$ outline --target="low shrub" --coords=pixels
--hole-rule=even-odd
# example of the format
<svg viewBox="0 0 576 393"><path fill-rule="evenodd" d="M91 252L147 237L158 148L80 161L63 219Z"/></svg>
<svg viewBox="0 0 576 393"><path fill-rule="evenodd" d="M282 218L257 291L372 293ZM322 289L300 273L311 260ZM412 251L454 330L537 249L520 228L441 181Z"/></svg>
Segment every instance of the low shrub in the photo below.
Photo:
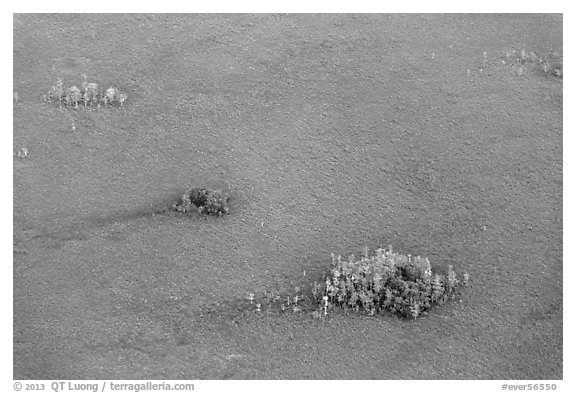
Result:
<svg viewBox="0 0 576 393"><path fill-rule="evenodd" d="M193 188L182 195L179 201L172 206L172 209L178 212L183 213L196 212L200 214L218 215L229 214L229 208L228 203L229 197L219 190L214 190L203 188Z"/></svg>
<svg viewBox="0 0 576 393"><path fill-rule="evenodd" d="M23 147L18 150L18 151L13 153L14 156L20 159L24 159L24 158L28 157L28 152L27 148Z"/></svg>

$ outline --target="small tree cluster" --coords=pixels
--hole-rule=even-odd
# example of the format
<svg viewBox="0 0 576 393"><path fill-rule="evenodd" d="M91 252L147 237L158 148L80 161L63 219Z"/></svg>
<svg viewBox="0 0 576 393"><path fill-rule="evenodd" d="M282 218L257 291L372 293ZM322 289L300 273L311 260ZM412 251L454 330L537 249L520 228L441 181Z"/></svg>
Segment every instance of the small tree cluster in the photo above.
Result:
<svg viewBox="0 0 576 393"><path fill-rule="evenodd" d="M219 190L214 190L202 188L193 188L187 192L184 193L178 202L172 206L173 210L177 211L181 213L196 212L199 214L220 215L225 214L229 214L229 208L228 203L229 197Z"/></svg>
<svg viewBox="0 0 576 393"><path fill-rule="evenodd" d="M377 249L374 255L369 255L367 247L360 260L351 255L346 259L332 255L332 263L331 270L322 284L316 283L313 289L313 297L319 302L326 312L328 305L335 305L359 311L363 310L372 315L385 311L389 311L405 317L417 318L433 306L442 304L448 300L454 299L461 289L467 285L469 277L465 272L459 278L450 264L445 275L433 271L428 259L416 256L398 254L389 249Z"/></svg>
<svg viewBox="0 0 576 393"><path fill-rule="evenodd" d="M96 83L88 82L85 75L83 75L84 79L80 88L74 85L66 88L61 78L58 78L56 84L49 89L48 96L49 99L77 109L81 107L95 106L99 107L103 104L105 107L112 106L118 106L122 107L128 96L120 92L117 88L111 87L105 90L101 89Z"/></svg>

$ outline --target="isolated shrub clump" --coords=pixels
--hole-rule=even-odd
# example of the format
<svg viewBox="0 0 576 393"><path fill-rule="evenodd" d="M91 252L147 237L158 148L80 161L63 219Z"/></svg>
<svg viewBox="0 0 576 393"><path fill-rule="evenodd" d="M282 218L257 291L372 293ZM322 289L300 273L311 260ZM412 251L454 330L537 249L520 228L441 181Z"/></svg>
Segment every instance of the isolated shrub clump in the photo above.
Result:
<svg viewBox="0 0 576 393"><path fill-rule="evenodd" d="M328 307L334 305L358 311L362 310L371 315L386 311L406 317L417 318L435 305L441 305L449 300L453 300L468 283L469 276L466 272L459 276L455 272L452 265L448 265L446 274L433 271L429 259L416 256L397 254L390 249L376 249L374 255L369 255L367 247L359 260L352 254L346 259L332 255L331 269L322 284L316 283L313 289L313 297L324 309L324 315Z"/></svg>
<svg viewBox="0 0 576 393"><path fill-rule="evenodd" d="M200 214L218 215L229 214L229 207L228 203L229 197L219 190L215 190L204 188L193 188L182 195L179 201L172 206L173 210L181 213L196 212Z"/></svg>
<svg viewBox="0 0 576 393"><path fill-rule="evenodd" d="M52 101L63 103L64 105L73 107L77 109L81 107L96 107L100 108L101 106L108 107L118 106L122 107L128 96L120 92L117 88L111 87L105 90L100 88L97 83L88 82L85 75L83 75L84 79L80 88L74 85L69 87L65 86L61 78L59 78L54 86L52 86L48 92L48 98Z"/></svg>

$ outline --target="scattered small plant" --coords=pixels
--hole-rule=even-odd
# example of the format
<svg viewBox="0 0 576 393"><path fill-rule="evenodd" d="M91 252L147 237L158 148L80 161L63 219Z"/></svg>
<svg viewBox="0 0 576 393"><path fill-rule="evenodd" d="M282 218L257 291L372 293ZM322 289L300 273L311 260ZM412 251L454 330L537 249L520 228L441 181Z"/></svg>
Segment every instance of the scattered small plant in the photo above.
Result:
<svg viewBox="0 0 576 393"><path fill-rule="evenodd" d="M551 77L561 79L563 79L563 56L557 52L552 52L542 55L523 49L517 50L511 49L504 52L499 61L501 64L511 67L516 71L517 75L522 75L525 70Z"/></svg>
<svg viewBox="0 0 576 393"><path fill-rule="evenodd" d="M229 197L219 190L213 190L205 188L193 188L182 195L179 201L172 206L172 209L178 212L183 213L196 212L200 214L216 215L221 216L224 214L229 214L229 208L228 203Z"/></svg>
<svg viewBox="0 0 576 393"><path fill-rule="evenodd" d="M63 80L58 78L55 85L50 88L47 96L49 100L73 107L77 110L81 105L85 108L95 106L99 109L103 104L105 107L112 106L110 107L118 106L122 107L128 96L120 92L117 88L111 87L105 90L100 89L97 83L88 82L86 75L82 75L84 79L80 88L74 85L70 87L65 87ZM47 100L45 95L44 100Z"/></svg>

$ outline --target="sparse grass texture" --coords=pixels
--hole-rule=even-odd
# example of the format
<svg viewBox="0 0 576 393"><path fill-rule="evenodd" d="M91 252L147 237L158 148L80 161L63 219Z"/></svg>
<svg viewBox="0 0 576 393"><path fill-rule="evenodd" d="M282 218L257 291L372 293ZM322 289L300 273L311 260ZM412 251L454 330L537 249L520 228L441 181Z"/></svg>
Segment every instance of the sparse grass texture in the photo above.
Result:
<svg viewBox="0 0 576 393"><path fill-rule="evenodd" d="M466 272L459 277L450 264L445 275L434 272L428 259L416 256L398 254L389 249L376 249L374 255L369 255L367 247L359 260L352 254L346 259L332 255L332 267L323 284L317 284L313 289L313 296L323 309L325 315L329 305L334 305L359 311L363 310L371 315L385 311L389 311L405 317L416 318L422 315L434 305L440 305L449 300L453 300L468 283L469 276Z"/></svg>
<svg viewBox="0 0 576 393"><path fill-rule="evenodd" d="M100 89L97 83L88 82L85 75L83 75L84 79L80 88L74 85L70 87L65 87L61 78L59 78L54 86L52 86L48 93L48 98L52 101L60 103L77 109L83 107L96 107L100 108L103 104L104 107L123 107L124 103L127 99L127 95L120 92L117 88L111 87L105 90Z"/></svg>
<svg viewBox="0 0 576 393"><path fill-rule="evenodd" d="M177 203L172 206L173 210L183 213L196 212L200 214L218 215L229 214L229 208L228 203L229 197L219 190L214 190L202 188L193 188L184 194Z"/></svg>

